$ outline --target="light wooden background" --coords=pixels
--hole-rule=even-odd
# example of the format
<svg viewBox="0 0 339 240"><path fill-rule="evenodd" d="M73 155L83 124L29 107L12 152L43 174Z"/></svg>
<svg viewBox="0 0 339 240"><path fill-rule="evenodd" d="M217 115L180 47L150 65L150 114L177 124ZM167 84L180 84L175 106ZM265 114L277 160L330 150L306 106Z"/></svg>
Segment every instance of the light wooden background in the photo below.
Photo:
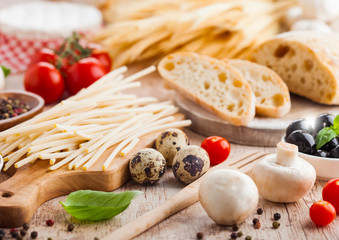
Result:
<svg viewBox="0 0 339 240"><path fill-rule="evenodd" d="M170 198L185 186L176 181L169 168L160 182L154 186L142 186L130 181L115 192L130 190L138 190L144 193L133 201L128 209L121 214L110 220L98 222L78 221L65 212L59 202L65 200L66 196L60 197L44 203L37 211L29 223L30 227L29 232L38 231L38 239L77 239L91 240L104 237L119 227L152 209ZM263 208L264 214L259 216L255 213L239 226L244 235L241 239L248 235L252 236L252 239L277 239L334 240L339 239L339 218L337 217L333 223L324 227L316 227L309 218L309 207L316 201L321 200L321 192L325 181L317 181L311 192L298 202L289 204L276 204L260 198L259 207ZM206 214L199 203L197 203L160 223L141 235L136 239L196 239L196 232L204 232L204 239L230 239L231 228L215 224ZM143 80L143 86L137 94L142 95L152 95L162 99L174 98L173 92L165 91L162 87L157 75ZM251 147L231 144L231 157L252 150L274 152L274 148L265 148ZM7 79L7 88L12 89L22 88L22 74ZM185 129L192 143L199 146L204 137ZM272 228L272 215L277 212L282 215L280 228L276 230ZM258 230L254 229L251 222L255 216L261 220L262 228ZM25 0L0 0L0 7L16 2L20 2ZM49 228L45 223L47 219L53 219L56 224ZM76 226L73 232L67 232L67 226L70 222ZM5 181L8 177L0 172L0 182ZM13 239L7 234L6 239ZM8 234L9 229L5 229Z"/></svg>
<svg viewBox="0 0 339 240"><path fill-rule="evenodd" d="M54 239L77 239L92 240L96 237L101 238L123 225L159 205L173 196L185 186L176 181L169 167L166 173L159 183L154 186L142 186L131 181L116 191L137 190L142 191L144 194L136 198L125 212L110 220L99 222L78 221L65 212L59 202L64 200L66 196L60 197L47 202L39 208L29 223L30 231L35 230L39 233L39 239L46 239L50 237ZM325 227L316 227L310 220L308 211L313 202L321 200L321 192L325 181L317 181L311 192L298 202L289 204L276 204L260 198L259 207L263 208L264 214L259 216L255 213L239 226L244 235L243 240L247 234L254 239L293 239L318 240L323 239L334 240L339 239L339 217L333 223ZM171 217L142 234L136 239L196 239L196 232L203 232L206 239L230 239L231 228L217 225L206 214L198 202L190 207ZM141 80L143 85L138 91L138 95L146 96L150 95L158 97L160 100L173 99L174 92L166 90L162 87L162 82L157 74L153 74ZM230 157L254 150L270 152L274 152L274 148L253 147L231 144L231 153ZM7 88L22 88L22 75L16 75L7 79ZM189 130L185 130L191 140L191 144L199 145L205 137L194 133ZM276 230L272 228L272 215L277 212L282 215L280 228ZM262 228L258 230L254 229L251 223L255 216L261 220ZM47 219L53 219L55 223L54 227L48 227L45 223ZM66 226L70 223L76 224L73 232L68 232ZM7 178L5 174L0 174L0 182ZM129 70L133 72L141 67L134 67Z"/></svg>

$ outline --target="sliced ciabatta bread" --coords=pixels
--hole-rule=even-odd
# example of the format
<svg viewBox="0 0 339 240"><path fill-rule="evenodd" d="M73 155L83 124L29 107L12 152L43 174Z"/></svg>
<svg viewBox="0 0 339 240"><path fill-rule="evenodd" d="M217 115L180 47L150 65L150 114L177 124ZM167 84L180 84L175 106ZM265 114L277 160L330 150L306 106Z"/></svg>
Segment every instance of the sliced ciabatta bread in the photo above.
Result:
<svg viewBox="0 0 339 240"><path fill-rule="evenodd" d="M260 45L254 52L251 60L260 64L265 65L272 69L283 78L291 92L305 97L317 102L325 104L339 104L339 33L320 33L310 31L308 32L289 32L281 34L274 38Z"/></svg>
<svg viewBox="0 0 339 240"><path fill-rule="evenodd" d="M230 59L226 60L223 60L235 67L244 77L249 83L251 88L255 95L256 99L256 114L264 116L277 118L282 116L288 113L291 107L290 95L288 88L282 79L273 71L265 66L244 60L234 59Z"/></svg>
<svg viewBox="0 0 339 240"><path fill-rule="evenodd" d="M158 66L158 70L160 74L164 79L166 85L173 88L184 96L193 100L206 109L214 113L229 122L235 125L246 125L254 118L255 112L255 97L249 85L242 75L233 67L223 61L204 56L189 52L179 52L167 56L161 60Z"/></svg>

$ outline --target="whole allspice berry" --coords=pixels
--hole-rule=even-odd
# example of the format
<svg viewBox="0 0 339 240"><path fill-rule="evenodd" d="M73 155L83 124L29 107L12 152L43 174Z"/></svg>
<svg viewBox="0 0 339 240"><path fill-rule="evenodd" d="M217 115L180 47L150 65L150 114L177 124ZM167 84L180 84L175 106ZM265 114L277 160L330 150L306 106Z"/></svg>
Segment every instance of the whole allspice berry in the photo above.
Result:
<svg viewBox="0 0 339 240"><path fill-rule="evenodd" d="M72 231L74 230L74 225L73 224L69 224L67 227L67 230L71 232Z"/></svg>
<svg viewBox="0 0 339 240"><path fill-rule="evenodd" d="M204 236L202 232L198 232L196 235L197 239L203 239Z"/></svg>

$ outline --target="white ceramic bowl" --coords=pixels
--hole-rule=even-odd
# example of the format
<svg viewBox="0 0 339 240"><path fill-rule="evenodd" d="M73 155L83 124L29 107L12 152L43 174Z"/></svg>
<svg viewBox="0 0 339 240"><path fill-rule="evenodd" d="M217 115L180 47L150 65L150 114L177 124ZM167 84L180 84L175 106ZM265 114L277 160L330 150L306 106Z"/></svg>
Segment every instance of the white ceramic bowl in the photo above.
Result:
<svg viewBox="0 0 339 240"><path fill-rule="evenodd" d="M320 157L303 153L299 152L298 151L298 156L303 159L307 161L315 168L317 176L317 179L322 180L328 180L339 177L339 158L328 158ZM282 139L282 141L285 141L285 134Z"/></svg>

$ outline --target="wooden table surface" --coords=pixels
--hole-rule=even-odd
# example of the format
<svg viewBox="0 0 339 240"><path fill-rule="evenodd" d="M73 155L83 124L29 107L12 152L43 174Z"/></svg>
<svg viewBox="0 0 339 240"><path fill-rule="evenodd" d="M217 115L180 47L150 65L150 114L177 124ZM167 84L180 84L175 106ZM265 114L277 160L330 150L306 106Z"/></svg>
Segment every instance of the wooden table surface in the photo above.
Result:
<svg viewBox="0 0 339 240"><path fill-rule="evenodd" d="M80 221L73 218L64 210L59 202L65 200L66 196L59 197L43 204L37 211L29 223L30 227L29 232L34 230L38 232L38 239L86 239L92 240L96 238L100 239L121 226L161 204L173 196L185 186L176 181L169 167L160 182L153 186L143 186L130 181L115 192L138 190L144 193L134 199L128 209L111 220L98 222ZM248 234L254 239L325 239L332 240L339 239L339 218L337 217L333 223L324 227L316 227L309 218L309 208L316 201L321 200L321 192L325 181L317 181L311 192L297 202L288 204L282 204L272 203L260 197L259 206L265 211L262 215L253 214L243 223L239 226L244 236L237 239L244 239ZM217 225L209 218L198 202L158 224L135 239L195 239L198 232L204 233L204 239L229 239L232 232L230 227ZM173 99L174 93L163 88L158 75L154 74L142 80L143 87L138 90L138 94L143 96L150 95L158 97L160 100ZM247 151L256 151L275 152L274 148L254 147L231 144L231 158ZM22 74L7 78L7 89L22 89ZM185 131L190 138L191 144L200 145L204 137L186 129ZM277 212L281 214L280 229L272 229L272 215ZM252 218L260 218L262 225L261 229L253 229ZM66 226L71 223L76 226L73 232L68 232ZM47 219L52 219L56 222L51 228L46 225ZM5 174L0 173L0 183L8 178ZM5 239L11 239L8 234ZM136 67L129 70L135 71Z"/></svg>

